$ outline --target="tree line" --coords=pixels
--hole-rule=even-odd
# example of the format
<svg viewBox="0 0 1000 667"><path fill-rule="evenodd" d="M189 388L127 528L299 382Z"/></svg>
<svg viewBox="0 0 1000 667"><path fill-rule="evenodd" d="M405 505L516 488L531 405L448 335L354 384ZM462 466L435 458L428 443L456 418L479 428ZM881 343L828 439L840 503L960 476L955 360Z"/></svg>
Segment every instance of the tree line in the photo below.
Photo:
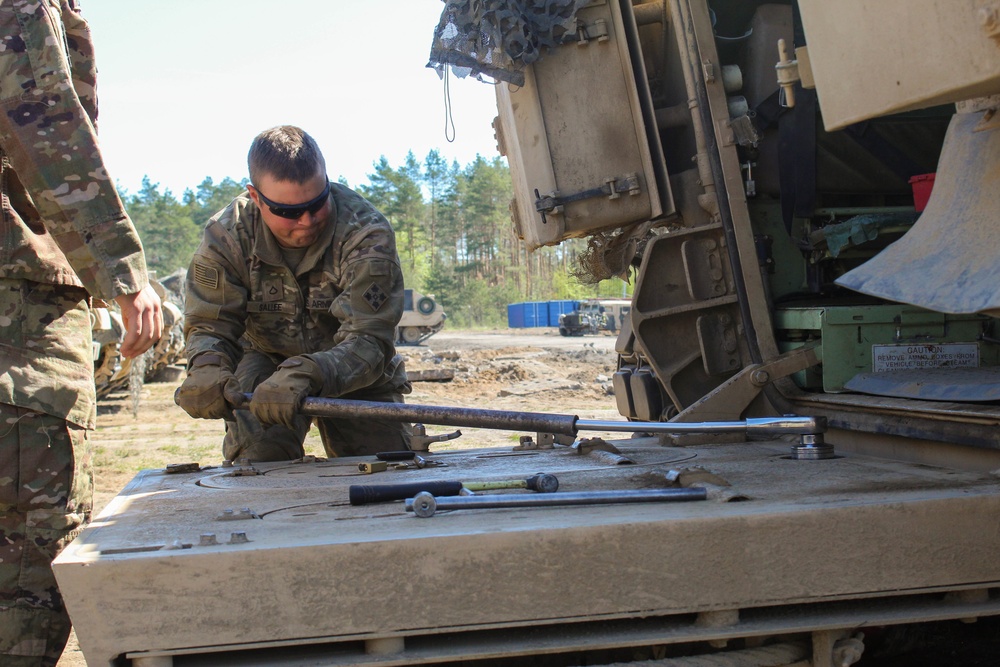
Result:
<svg viewBox="0 0 1000 667"><path fill-rule="evenodd" d="M450 324L461 328L506 326L507 303L622 296L627 287L617 278L586 286L571 275L585 243L575 240L529 253L516 236L509 210L512 188L508 166L501 157L479 157L465 166L449 162L434 149L420 162L411 151L400 166L392 166L384 156L374 163L367 182L353 187L385 215L394 228L406 285L435 296L447 312ZM179 199L168 189L163 191L146 176L138 193L124 193L125 204L143 241L149 267L161 278L187 268L208 220L244 190L248 181L226 178L217 183L207 177L195 189L187 189Z"/></svg>

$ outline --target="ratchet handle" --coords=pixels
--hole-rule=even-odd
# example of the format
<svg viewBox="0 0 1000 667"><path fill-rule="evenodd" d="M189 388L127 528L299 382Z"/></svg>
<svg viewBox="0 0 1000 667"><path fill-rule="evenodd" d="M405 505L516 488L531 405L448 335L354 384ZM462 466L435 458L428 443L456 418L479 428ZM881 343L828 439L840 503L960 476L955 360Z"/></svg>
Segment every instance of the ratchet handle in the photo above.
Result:
<svg viewBox="0 0 1000 667"><path fill-rule="evenodd" d="M435 496L454 496L459 495L463 487L463 483L459 481L442 481L413 482L409 483L379 485L350 485L349 490L349 500L351 505L362 505L372 503L402 500L413 497L417 494L425 491Z"/></svg>

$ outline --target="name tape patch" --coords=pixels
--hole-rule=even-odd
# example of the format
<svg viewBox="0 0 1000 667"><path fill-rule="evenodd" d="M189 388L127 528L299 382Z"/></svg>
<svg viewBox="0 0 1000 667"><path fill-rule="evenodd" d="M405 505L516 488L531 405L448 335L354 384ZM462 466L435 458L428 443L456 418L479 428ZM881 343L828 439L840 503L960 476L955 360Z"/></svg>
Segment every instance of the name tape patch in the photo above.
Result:
<svg viewBox="0 0 1000 667"><path fill-rule="evenodd" d="M295 312L295 304L286 302L261 302L251 301L247 303L247 311L251 313L284 313L291 314Z"/></svg>

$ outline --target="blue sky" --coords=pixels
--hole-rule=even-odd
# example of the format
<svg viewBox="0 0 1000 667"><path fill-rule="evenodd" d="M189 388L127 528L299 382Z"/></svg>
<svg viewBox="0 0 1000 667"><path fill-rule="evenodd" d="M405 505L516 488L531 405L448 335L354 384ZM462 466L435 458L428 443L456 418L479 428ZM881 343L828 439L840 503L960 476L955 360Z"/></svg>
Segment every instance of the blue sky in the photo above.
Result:
<svg viewBox="0 0 1000 667"><path fill-rule="evenodd" d="M425 67L433 33L444 5L440 0L297 0L290 2L255 0L82 0L82 12L91 25L97 49L100 140L111 175L129 192L136 192L144 175L179 197L186 188L194 188L205 178L246 177L246 151L254 135L268 126L298 124L317 139L326 156L331 179L344 176L353 187L365 181L379 155L385 155L393 166L401 165L409 149L421 160L433 148L464 165L479 155L497 155L491 122L496 113L493 86L469 79L451 81L451 100L457 138L453 144L446 141L443 84L435 72Z"/></svg>

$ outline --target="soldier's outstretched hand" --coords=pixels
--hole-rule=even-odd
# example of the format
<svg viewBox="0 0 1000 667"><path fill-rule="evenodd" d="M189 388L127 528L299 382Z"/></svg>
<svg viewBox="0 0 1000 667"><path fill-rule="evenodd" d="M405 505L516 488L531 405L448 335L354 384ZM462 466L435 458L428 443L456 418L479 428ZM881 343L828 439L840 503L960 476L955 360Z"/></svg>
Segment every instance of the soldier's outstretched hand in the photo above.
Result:
<svg viewBox="0 0 1000 667"><path fill-rule="evenodd" d="M160 298L151 286L147 285L144 289L138 292L119 296L115 298L121 310L126 330L126 334L120 348L121 354L127 358L135 357L143 353L159 340L162 334L163 326L162 310Z"/></svg>

